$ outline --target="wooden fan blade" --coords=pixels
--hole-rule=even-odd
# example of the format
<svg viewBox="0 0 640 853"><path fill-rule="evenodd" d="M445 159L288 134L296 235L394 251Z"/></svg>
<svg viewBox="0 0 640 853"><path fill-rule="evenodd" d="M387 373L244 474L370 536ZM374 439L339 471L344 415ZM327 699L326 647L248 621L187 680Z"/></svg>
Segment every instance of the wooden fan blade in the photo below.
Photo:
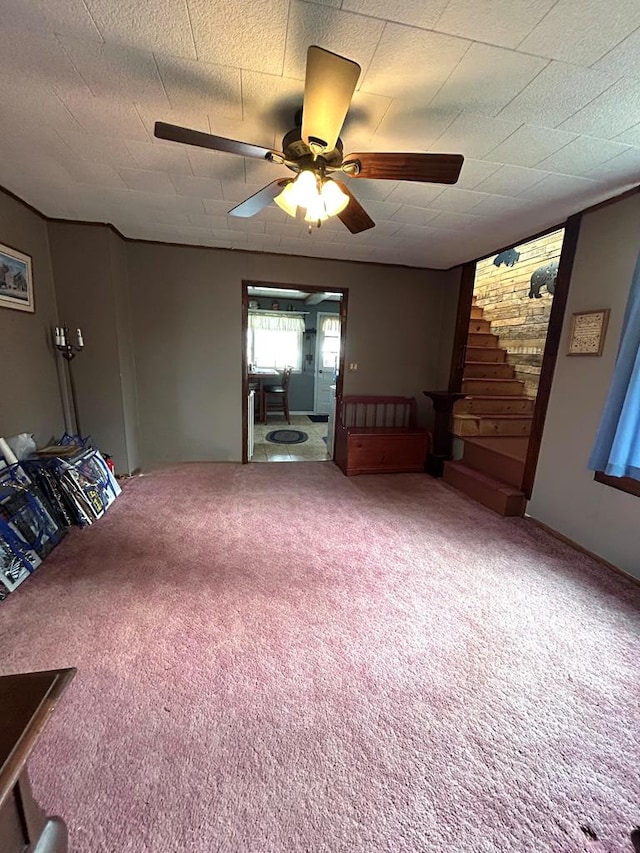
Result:
<svg viewBox="0 0 640 853"><path fill-rule="evenodd" d="M282 190L286 184L291 180L287 178L280 178L270 183L248 198L227 212L230 215L242 218L249 218L255 215L269 205Z"/></svg>
<svg viewBox="0 0 640 853"><path fill-rule="evenodd" d="M350 200L345 209L338 214L339 218L351 233L356 234L375 227L375 223L366 212L346 185L342 182L333 178L334 181L345 194L349 196Z"/></svg>
<svg viewBox="0 0 640 853"><path fill-rule="evenodd" d="M272 153L270 149L251 144L229 139L182 127L158 121L154 128L154 135L158 138L194 146L260 159L269 159L268 155Z"/></svg>
<svg viewBox="0 0 640 853"><path fill-rule="evenodd" d="M316 46L309 46L307 54L307 59L302 122L302 137L305 142L319 140L328 152L334 149L351 102L361 69L357 63Z"/></svg>
<svg viewBox="0 0 640 853"><path fill-rule="evenodd" d="M376 179L413 181L449 184L456 184L464 161L463 155L453 154L389 153L365 153L363 154L351 154L345 158L343 166L355 161L359 163L359 171L353 174L349 173L353 177Z"/></svg>

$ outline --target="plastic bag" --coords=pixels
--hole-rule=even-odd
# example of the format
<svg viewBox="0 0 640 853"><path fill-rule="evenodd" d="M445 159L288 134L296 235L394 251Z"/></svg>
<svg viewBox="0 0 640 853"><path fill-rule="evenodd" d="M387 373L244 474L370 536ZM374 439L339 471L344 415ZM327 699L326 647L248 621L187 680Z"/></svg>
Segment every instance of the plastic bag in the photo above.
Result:
<svg viewBox="0 0 640 853"><path fill-rule="evenodd" d="M26 458L36 451L36 444L32 434L23 433L6 439L6 441L18 460L22 460Z"/></svg>

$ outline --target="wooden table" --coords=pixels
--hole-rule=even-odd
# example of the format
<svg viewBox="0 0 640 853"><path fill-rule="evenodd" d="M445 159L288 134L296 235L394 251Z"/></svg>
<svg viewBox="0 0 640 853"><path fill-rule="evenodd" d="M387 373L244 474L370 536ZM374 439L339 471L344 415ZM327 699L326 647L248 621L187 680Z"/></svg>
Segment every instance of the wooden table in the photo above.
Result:
<svg viewBox="0 0 640 853"><path fill-rule="evenodd" d="M75 668L4 676L0 678L0 853L67 853L67 828L60 817L47 817L33 798L27 771L27 762L40 734L62 694L76 673Z"/></svg>
<svg viewBox="0 0 640 853"><path fill-rule="evenodd" d="M254 367L248 374L248 382L258 384L259 418L260 422L263 422L264 397L262 391L265 380L270 384L273 384L273 379L281 377L281 372L274 368L266 368Z"/></svg>

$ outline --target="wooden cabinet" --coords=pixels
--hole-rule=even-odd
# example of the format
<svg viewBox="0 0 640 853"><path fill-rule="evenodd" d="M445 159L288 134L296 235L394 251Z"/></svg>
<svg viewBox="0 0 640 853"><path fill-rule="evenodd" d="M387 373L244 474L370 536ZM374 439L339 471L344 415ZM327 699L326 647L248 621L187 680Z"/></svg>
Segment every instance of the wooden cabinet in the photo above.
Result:
<svg viewBox="0 0 640 853"><path fill-rule="evenodd" d="M33 799L27 771L27 763L42 730L62 694L75 674L75 669L59 670L12 675L0 677L0 853L67 853L67 829L61 818L47 816Z"/></svg>

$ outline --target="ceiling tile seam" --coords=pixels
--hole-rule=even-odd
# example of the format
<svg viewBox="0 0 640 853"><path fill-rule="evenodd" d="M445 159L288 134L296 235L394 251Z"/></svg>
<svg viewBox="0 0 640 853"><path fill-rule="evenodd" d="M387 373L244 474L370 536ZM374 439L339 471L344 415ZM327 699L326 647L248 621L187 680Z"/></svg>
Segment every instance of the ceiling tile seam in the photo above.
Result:
<svg viewBox="0 0 640 853"><path fill-rule="evenodd" d="M488 159L494 151L502 145L506 143L510 139L524 127L526 126L526 122L517 128L510 134L507 137L496 144L493 149L491 149L481 158L481 162L496 163L496 161ZM499 163L500 166L505 165L510 165L505 163ZM528 126L535 127L537 130L537 126L531 125Z"/></svg>
<svg viewBox="0 0 640 853"><path fill-rule="evenodd" d="M437 152L433 152L434 147L438 144L439 141L449 129L458 118L462 115L464 111L460 111L454 116L441 133L433 142L429 147L429 152L435 153ZM475 113L467 113L472 115Z"/></svg>
<svg viewBox="0 0 640 853"><path fill-rule="evenodd" d="M386 20L382 27L374 49L372 52L368 63L366 69L362 69L358 80L363 82L372 64L385 32L388 24ZM365 17L369 18L370 16L363 15L359 17ZM380 21L380 18L375 20ZM373 92L368 94L374 94ZM361 91L362 87L360 87Z"/></svg>
<svg viewBox="0 0 640 853"><path fill-rule="evenodd" d="M540 19L522 39L517 44L516 51L522 43L527 39L536 28L542 24L542 23L561 1L562 0L556 0L552 5L547 11Z"/></svg>
<svg viewBox="0 0 640 853"><path fill-rule="evenodd" d="M391 107L396 99L394 98L388 98L388 103L381 117L373 131L371 135L373 138L378 131L380 127L387 115Z"/></svg>
<svg viewBox="0 0 640 853"><path fill-rule="evenodd" d="M636 82L633 79L624 75L622 75L616 79L605 89L586 103L578 110L577 110L570 116L565 119L558 125L556 129L563 129L563 125L565 125L572 120L576 116L617 85L624 80L628 80L631 82ZM628 130L629 128L624 129Z"/></svg>
<svg viewBox="0 0 640 853"><path fill-rule="evenodd" d="M640 26L629 33L615 45L609 49L609 50L598 59L594 61L590 67L591 69L595 65L601 62L611 53L621 45L625 41L633 36L640 31Z"/></svg>
<svg viewBox="0 0 640 853"><path fill-rule="evenodd" d="M62 106L68 115L70 119L79 130L87 133L86 129L83 127L64 102L53 87L51 87L50 90L53 95L59 102ZM62 140L67 148L70 148L65 141L54 128L54 131Z"/></svg>
<svg viewBox="0 0 640 853"><path fill-rule="evenodd" d="M374 21L401 27L419 32L441 35L459 41L469 42L469 46L476 44L514 53L522 56L545 60L548 63L555 60L532 51L520 50L516 47L507 47L502 44L481 39L469 38L447 30L437 29L437 24L432 27L422 27L418 25L407 24L400 21L378 17L362 12L357 12L349 10L345 10L347 14ZM588 68L588 66L562 60L566 64L581 68ZM300 2L313 2L313 0L300 0ZM374 92L370 94L380 94Z"/></svg>
<svg viewBox="0 0 640 853"><path fill-rule="evenodd" d="M625 154L630 150L640 151L640 147L624 144L626 143L615 143L625 147L627 150L615 154L605 160L599 161L596 165L589 168L585 174L577 175L573 173L569 174L564 172L555 171L551 174L562 176L571 177L587 178L590 180L598 181L596 179L588 177L590 172L603 166L609 163L616 158ZM598 141L610 142L616 140L604 140L593 137L583 135L579 135L577 139L592 139ZM563 150L567 146L562 147L548 157L554 157ZM536 165L549 158L544 156ZM567 142L567 145L572 144Z"/></svg>
<svg viewBox="0 0 640 853"><path fill-rule="evenodd" d="M430 106L447 83L460 66L462 62L475 42L469 41L467 47L457 63L443 82L426 106Z"/></svg>
<svg viewBox="0 0 640 853"><path fill-rule="evenodd" d="M52 128L54 135L58 137L64 146L69 152L69 156L72 158L76 156L71 148L66 141L55 128ZM75 119L71 118L75 121Z"/></svg>
<svg viewBox="0 0 640 853"><path fill-rule="evenodd" d="M169 96L163 79L160 70L157 59L156 54L152 52L151 55L153 59L154 66L161 86L165 96L168 105L171 109L175 108Z"/></svg>
<svg viewBox="0 0 640 853"><path fill-rule="evenodd" d="M95 97L95 93L84 78L64 44L58 34L54 32L54 37L58 43L62 51L80 79L92 96ZM57 94L55 88L54 91L59 99L64 104L61 98Z"/></svg>
<svg viewBox="0 0 640 853"><path fill-rule="evenodd" d="M640 25L621 39L616 44L611 47L602 55L594 61L591 65L586 67L592 68L603 60L611 53L615 50L625 41L630 38L640 30Z"/></svg>
<svg viewBox="0 0 640 853"><path fill-rule="evenodd" d="M287 51L289 34L289 30L291 13L291 6L292 0L289 0L287 10L287 18L285 30L285 35L283 48L282 55L282 62L281 66L280 77L284 78L285 63Z"/></svg>
<svg viewBox="0 0 640 853"><path fill-rule="evenodd" d="M196 59L196 61L199 61L198 49L193 28L191 13L188 0L184 0L185 8L189 25L189 29Z"/></svg>
<svg viewBox="0 0 640 853"><path fill-rule="evenodd" d="M494 117L497 118L521 95L526 92L529 87L533 85L536 80L551 64L553 60L551 60L544 58L546 59L546 63L523 88L512 97L498 112Z"/></svg>
<svg viewBox="0 0 640 853"><path fill-rule="evenodd" d="M582 136L570 131L562 131L574 137L566 142L550 154L542 157L530 166L520 166L519 164L501 163L502 166L516 166L519 168L523 168L535 170L535 167L541 162L550 156L554 156L568 145L571 144ZM482 161L489 162L496 162L491 160L485 160L498 148L505 143L514 135L525 126L531 127L535 130L546 131L552 131L556 129L548 127L530 124L525 122L504 140L498 144L485 155ZM597 137L588 137L600 141L610 141L596 138Z"/></svg>
<svg viewBox="0 0 640 853"><path fill-rule="evenodd" d="M640 131L640 123L637 123L629 127L622 131L614 137L613 137L612 141L617 141L623 136L632 130L636 130ZM640 145L631 145L635 148L640 148ZM598 138L597 136L592 138ZM621 144L626 144L625 142Z"/></svg>
<svg viewBox="0 0 640 853"><path fill-rule="evenodd" d="M93 16L92 12L86 0L81 0L82 4L85 8L89 17L99 36L103 44L107 42L106 41L100 30L96 21Z"/></svg>
<svg viewBox="0 0 640 853"><path fill-rule="evenodd" d="M438 25L445 14L449 8L453 0L447 0L446 4L438 17L434 23L434 30L437 30Z"/></svg>
<svg viewBox="0 0 640 853"><path fill-rule="evenodd" d="M142 124L145 133L150 142L153 142L153 137L149 133L147 129L146 125L139 110L137 102L133 101L132 104L135 111L141 124Z"/></svg>

